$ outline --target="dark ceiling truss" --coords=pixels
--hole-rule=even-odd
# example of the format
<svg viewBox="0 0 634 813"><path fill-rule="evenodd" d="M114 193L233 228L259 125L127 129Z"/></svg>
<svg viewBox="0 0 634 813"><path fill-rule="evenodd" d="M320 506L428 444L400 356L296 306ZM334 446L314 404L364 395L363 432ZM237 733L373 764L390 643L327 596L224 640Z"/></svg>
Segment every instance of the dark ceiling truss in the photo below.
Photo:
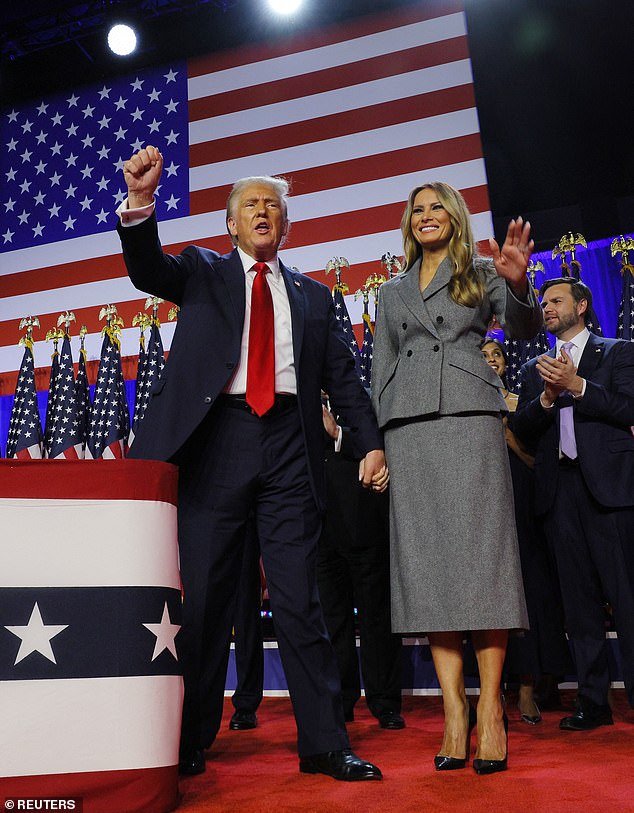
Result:
<svg viewBox="0 0 634 813"><path fill-rule="evenodd" d="M69 43L75 43L89 60L94 61L82 44L83 40L117 18L145 21L180 12L193 11L205 6L212 6L224 11L236 4L240 0L121 0L92 0L92 2L72 3L43 13L24 16L3 26L0 35L0 62L12 62L29 54Z"/></svg>

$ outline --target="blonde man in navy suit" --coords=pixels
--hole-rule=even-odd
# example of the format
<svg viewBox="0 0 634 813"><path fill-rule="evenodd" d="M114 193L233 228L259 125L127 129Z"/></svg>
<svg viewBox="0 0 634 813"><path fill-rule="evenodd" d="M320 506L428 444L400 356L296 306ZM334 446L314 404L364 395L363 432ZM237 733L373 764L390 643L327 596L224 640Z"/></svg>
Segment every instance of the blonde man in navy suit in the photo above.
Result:
<svg viewBox="0 0 634 813"><path fill-rule="evenodd" d="M634 343L599 337L588 331L584 320L592 302L590 288L573 278L557 278L546 281L540 291L546 327L558 339L552 351L528 362L522 367L520 394L515 423L516 435L535 448L536 510L544 516L545 530L557 561L568 634L579 680L575 713L560 720L561 730L585 731L614 722L608 700L609 677L605 634L605 602L612 607L621 653L625 685L630 705L634 706L634 435Z"/></svg>
<svg viewBox="0 0 634 813"><path fill-rule="evenodd" d="M191 775L205 770L204 749L212 744L221 722L233 607L248 520L253 515L263 558L280 651L297 723L301 772L326 774L347 781L382 778L379 769L352 753L345 726L336 664L323 619L316 586L315 559L325 502L321 392L325 388L353 430L363 456L359 474L366 488L385 489L388 478L381 438L368 397L356 376L354 362L336 318L329 288L285 267L276 254L289 229L286 180L267 176L238 180L228 199L226 225L236 248L227 256L191 245L176 257L164 253L158 237L154 200L164 161L158 149L148 145L123 165L129 197L120 210L119 232L130 278L137 288L180 305L180 315L165 370L154 390L130 456L172 461L179 465L179 544L184 596L183 626L178 638L185 682L180 771ZM273 314L263 338L274 337L274 379L266 393L273 404L265 411L254 409L249 392L249 371L252 356L248 336L261 328L251 317L257 275L259 292L269 291Z"/></svg>

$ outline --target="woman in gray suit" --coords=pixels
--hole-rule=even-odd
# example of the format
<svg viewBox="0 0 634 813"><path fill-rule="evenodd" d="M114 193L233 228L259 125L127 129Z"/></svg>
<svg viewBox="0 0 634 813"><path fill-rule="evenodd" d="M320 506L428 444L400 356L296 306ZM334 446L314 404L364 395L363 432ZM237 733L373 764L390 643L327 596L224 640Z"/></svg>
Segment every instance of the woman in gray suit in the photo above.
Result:
<svg viewBox="0 0 634 813"><path fill-rule="evenodd" d="M499 689L509 629L528 627L514 518L509 509L513 499L502 417L506 411L499 378L483 358L479 346L494 313L510 337L531 339L542 325L541 310L525 273L533 246L529 222L511 220L502 249L490 239L492 261L477 256L468 210L461 193L443 182L420 185L411 192L402 221L406 270L381 286L374 341L372 395L380 426L384 429L386 453L391 475L391 514L392 626L396 633L427 632L443 698L445 721L443 742L434 762L438 770L463 769L469 757L469 737L476 718L466 698L463 674L463 636L470 630L480 672L480 693L477 708L478 745L473 765L477 773L493 773L507 768L507 724ZM483 466L499 481L490 490L491 498L483 505L480 477Z"/></svg>

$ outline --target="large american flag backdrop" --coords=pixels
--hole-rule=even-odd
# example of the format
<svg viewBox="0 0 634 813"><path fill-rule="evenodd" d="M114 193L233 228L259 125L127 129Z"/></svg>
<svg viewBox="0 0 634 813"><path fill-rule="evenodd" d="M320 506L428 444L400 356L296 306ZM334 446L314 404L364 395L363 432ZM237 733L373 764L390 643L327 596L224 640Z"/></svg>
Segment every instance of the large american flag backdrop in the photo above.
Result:
<svg viewBox="0 0 634 813"><path fill-rule="evenodd" d="M472 211L478 241L493 234L462 0L446 0L401 7L392 14L368 17L270 46L260 45L162 67L91 86L75 85L63 94L3 110L1 121L0 250L0 395L12 395L21 359L19 320L26 315L39 315L41 329L33 336L37 390L46 390L52 346L42 340L64 310L74 311L78 326L87 325L86 347L92 384L101 345L99 311L102 305L115 303L126 325L121 338L125 378L135 379L139 332L130 326L133 315L144 307L145 298L128 281L120 254L114 210L125 194L121 165L137 148L151 142L164 152L165 165L157 208L163 245L172 253L192 242L224 252L232 247L226 234L224 207L230 186L237 178L254 174L284 174L292 183L290 238L282 252L284 262L331 285L336 281L323 270L332 256L345 256L351 264L343 277L351 289L346 301L359 341L362 335L362 303L352 295L371 273L383 272L379 259L385 252L401 255L399 222L409 189L424 180L443 179L462 189ZM174 328L162 308L162 337L168 351ZM73 357L78 359L78 340L73 339Z"/></svg>

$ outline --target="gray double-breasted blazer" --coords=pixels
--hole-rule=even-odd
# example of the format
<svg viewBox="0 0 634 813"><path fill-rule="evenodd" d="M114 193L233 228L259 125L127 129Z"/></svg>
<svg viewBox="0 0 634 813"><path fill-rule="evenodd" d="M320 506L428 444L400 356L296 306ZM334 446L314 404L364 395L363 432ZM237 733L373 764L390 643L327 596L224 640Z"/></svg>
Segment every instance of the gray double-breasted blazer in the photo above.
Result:
<svg viewBox="0 0 634 813"><path fill-rule="evenodd" d="M440 265L433 279L422 294L419 288L420 260L407 270L381 285L374 339L372 378L372 399L380 427L385 427L390 421L415 418L434 414L445 415L466 412L489 412L506 411L499 377L486 362L479 347L494 314L504 329L506 337L531 339L543 325L541 309L531 285L525 303L516 298L504 280L496 274L492 261L476 258L476 268L485 280L485 295L481 303L474 307L457 304L449 297L448 286L453 269L448 257Z"/></svg>

